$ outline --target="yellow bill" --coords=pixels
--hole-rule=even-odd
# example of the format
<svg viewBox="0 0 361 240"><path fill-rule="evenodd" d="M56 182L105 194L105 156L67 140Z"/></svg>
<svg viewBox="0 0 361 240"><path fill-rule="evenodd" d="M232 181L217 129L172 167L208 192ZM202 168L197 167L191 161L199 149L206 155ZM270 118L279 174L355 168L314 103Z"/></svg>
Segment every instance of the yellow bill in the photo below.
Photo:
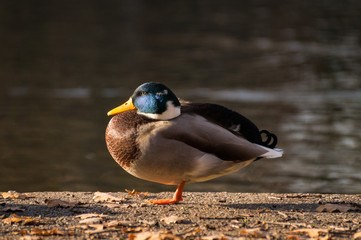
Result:
<svg viewBox="0 0 361 240"><path fill-rule="evenodd" d="M132 100L130 97L129 100L123 104L111 110L107 113L108 116L117 114L123 112L135 109L137 108L133 105Z"/></svg>

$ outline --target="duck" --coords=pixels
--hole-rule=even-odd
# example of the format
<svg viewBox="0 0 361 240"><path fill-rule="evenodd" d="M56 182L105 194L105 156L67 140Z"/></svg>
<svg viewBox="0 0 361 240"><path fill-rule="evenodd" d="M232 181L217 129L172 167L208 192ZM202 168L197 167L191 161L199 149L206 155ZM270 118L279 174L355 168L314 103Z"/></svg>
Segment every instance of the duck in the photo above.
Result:
<svg viewBox="0 0 361 240"><path fill-rule="evenodd" d="M148 82L139 86L125 103L109 111L107 115L112 117L107 126L105 136L107 147L112 157L125 171L138 178L167 185L176 185L177 188L172 198L149 201L154 204L175 204L183 201L182 194L186 183L207 181L221 176L235 172L262 158L277 158L283 156L283 150L276 148L277 136L266 130L261 130L249 119L237 112L220 105L212 103L193 103L180 100L168 87L161 83Z"/></svg>

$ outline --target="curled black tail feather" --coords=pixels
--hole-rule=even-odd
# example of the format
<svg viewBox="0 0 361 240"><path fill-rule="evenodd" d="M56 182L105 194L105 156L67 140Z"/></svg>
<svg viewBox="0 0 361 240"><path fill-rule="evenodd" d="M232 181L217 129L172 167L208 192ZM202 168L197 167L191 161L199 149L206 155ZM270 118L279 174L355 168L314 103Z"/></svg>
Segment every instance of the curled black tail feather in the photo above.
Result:
<svg viewBox="0 0 361 240"><path fill-rule="evenodd" d="M276 135L266 130L262 130L258 132L261 136L261 138L264 133L266 135L266 139L264 141L262 137L261 143L260 145L273 149L277 144L278 140ZM257 157L256 160L262 159L262 157Z"/></svg>
<svg viewBox="0 0 361 240"><path fill-rule="evenodd" d="M264 134L266 135L266 140L265 138L264 142L262 138L262 143L261 145L272 149L277 145L278 139L277 141L277 136L275 134L271 133L266 130L262 130L259 132L261 136Z"/></svg>

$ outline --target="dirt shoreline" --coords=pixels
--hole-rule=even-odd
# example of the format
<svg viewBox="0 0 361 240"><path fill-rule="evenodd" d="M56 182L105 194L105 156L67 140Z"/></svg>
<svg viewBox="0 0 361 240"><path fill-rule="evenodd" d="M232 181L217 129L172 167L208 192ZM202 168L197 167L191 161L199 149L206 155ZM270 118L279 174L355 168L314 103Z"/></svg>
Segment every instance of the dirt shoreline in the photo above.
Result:
<svg viewBox="0 0 361 240"><path fill-rule="evenodd" d="M0 194L0 238L7 239L120 239L247 239L251 238L264 239L306 239L310 238L329 239L361 239L361 195L321 194L280 194L268 193L184 192L184 202L174 205L153 205L147 200L171 197L172 193L168 192L156 193L138 193L134 191L130 192L96 193L92 192L42 192L22 193L6 192Z"/></svg>

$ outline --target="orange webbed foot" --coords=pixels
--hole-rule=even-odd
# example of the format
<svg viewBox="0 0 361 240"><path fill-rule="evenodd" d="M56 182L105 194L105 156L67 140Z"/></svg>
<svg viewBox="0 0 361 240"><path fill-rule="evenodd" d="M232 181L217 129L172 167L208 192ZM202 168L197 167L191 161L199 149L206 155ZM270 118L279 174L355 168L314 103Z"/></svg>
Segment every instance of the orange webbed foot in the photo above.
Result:
<svg viewBox="0 0 361 240"><path fill-rule="evenodd" d="M181 200L175 199L168 199L152 200L148 202L150 202L157 205L173 204L180 203L178 202L183 201L183 198L179 199Z"/></svg>
<svg viewBox="0 0 361 240"><path fill-rule="evenodd" d="M183 183L179 184L177 189L172 199L166 199L154 200L148 201L154 204L160 205L171 204L175 204L181 202L179 201L183 201L182 194L185 184L185 182L181 182Z"/></svg>

